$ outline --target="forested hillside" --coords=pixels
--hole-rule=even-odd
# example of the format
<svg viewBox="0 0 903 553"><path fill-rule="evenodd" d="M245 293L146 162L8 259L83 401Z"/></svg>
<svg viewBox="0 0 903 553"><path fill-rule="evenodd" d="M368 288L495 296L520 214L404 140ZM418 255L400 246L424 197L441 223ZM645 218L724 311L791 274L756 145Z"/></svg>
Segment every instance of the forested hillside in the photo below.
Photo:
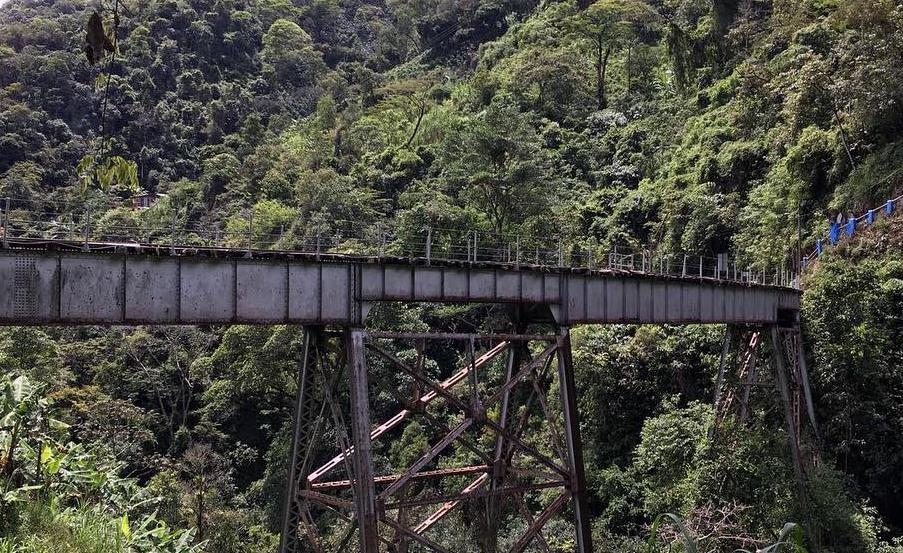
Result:
<svg viewBox="0 0 903 553"><path fill-rule="evenodd" d="M795 263L838 213L859 213L903 192L903 8L890 0L461 0L103 0L11 0L0 7L0 198L15 198L15 220L78 219L90 208L98 236L115 226L240 230L252 212L255 237L275 237L286 250L323 233L343 234L350 225L386 225L399 236L418 236L425 227L480 230L532 238L561 237L585 250L605 252L613 246L707 255L729 252L753 269ZM827 254L804 274L804 328L822 438L805 494L796 489L779 402L764 381L748 422L726 421L715 433L712 397L724 328L611 326L574 329L574 351L597 552L645 551L653 519L665 512L681 515L704 551L754 550L773 543L785 522L801 524L809 551L896 553L903 551L903 263L903 222L893 216ZM218 553L277 549L301 328L22 328L0 328L0 332L0 552L191 551ZM392 305L374 312L371 324L389 328L467 331L486 328L494 314L487 309ZM437 436L407 434L378 455L408 460ZM561 521L548 529L555 552L574 551L568 526ZM464 514L446 527L448 542L461 543L473 524ZM86 55L86 30L95 11L105 29ZM159 198L149 209L134 209L130 198L144 191ZM680 536L662 533L680 551Z"/></svg>

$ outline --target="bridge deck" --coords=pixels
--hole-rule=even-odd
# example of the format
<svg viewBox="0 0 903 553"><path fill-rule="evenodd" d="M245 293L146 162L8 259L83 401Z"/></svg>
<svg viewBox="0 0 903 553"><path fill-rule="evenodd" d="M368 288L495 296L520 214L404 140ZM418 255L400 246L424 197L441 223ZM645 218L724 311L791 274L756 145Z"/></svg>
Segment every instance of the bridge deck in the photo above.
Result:
<svg viewBox="0 0 903 553"><path fill-rule="evenodd" d="M519 266L504 263L426 262L422 259L387 258L286 252L255 252L251 259L243 249L146 247L135 244L89 244L89 252L79 251L84 243L16 240L0 252L0 325L42 324L269 324L280 323L360 325L372 303L390 301L461 303L515 303L548 307L559 324L610 323L732 323L771 324L778 321L779 312L799 310L799 291L789 288L708 278L667 276L631 271L597 270Z"/></svg>

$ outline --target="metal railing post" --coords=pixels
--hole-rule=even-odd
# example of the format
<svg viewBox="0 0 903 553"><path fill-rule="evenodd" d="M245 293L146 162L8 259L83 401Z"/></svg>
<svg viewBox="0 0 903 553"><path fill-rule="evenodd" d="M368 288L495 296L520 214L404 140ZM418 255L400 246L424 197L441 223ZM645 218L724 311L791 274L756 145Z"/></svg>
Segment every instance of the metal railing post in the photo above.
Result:
<svg viewBox="0 0 903 553"><path fill-rule="evenodd" d="M253 208L249 208L248 213L248 238L247 257L250 258L253 256Z"/></svg>
<svg viewBox="0 0 903 553"><path fill-rule="evenodd" d="M704 257L700 256L699 261L699 278L701 279L703 276L703 258Z"/></svg>
<svg viewBox="0 0 903 553"><path fill-rule="evenodd" d="M84 237L83 250L88 252L89 248L89 242L91 222L91 209L89 205L86 209L85 230Z"/></svg>
<svg viewBox="0 0 903 553"><path fill-rule="evenodd" d="M4 206L3 219L3 225L2 229L3 233L3 247L6 248L8 247L9 221L10 202L10 198L5 198Z"/></svg>
<svg viewBox="0 0 903 553"><path fill-rule="evenodd" d="M426 249L426 264L429 265L431 261L432 237L432 228L428 226L427 230Z"/></svg>
<svg viewBox="0 0 903 553"><path fill-rule="evenodd" d="M320 260L321 248L321 233L318 231L316 238L316 243L315 258L318 262Z"/></svg>
<svg viewBox="0 0 903 553"><path fill-rule="evenodd" d="M472 242L470 233L468 233L467 238L467 261L470 262L472 258Z"/></svg>
<svg viewBox="0 0 903 553"><path fill-rule="evenodd" d="M561 237L559 237L558 254L558 266L563 268L564 264L564 258L563 241Z"/></svg>
<svg viewBox="0 0 903 553"><path fill-rule="evenodd" d="M176 218L176 214L177 214L175 209L173 209L171 215L171 231L170 250L170 254L174 256L175 250L175 236Z"/></svg>
<svg viewBox="0 0 903 553"><path fill-rule="evenodd" d="M681 277L686 277L687 275L687 256L685 253L683 256L682 271Z"/></svg>
<svg viewBox="0 0 903 553"><path fill-rule="evenodd" d="M520 241L520 237L519 234L516 238L515 264L515 268L519 268L520 264L520 251L521 245Z"/></svg>

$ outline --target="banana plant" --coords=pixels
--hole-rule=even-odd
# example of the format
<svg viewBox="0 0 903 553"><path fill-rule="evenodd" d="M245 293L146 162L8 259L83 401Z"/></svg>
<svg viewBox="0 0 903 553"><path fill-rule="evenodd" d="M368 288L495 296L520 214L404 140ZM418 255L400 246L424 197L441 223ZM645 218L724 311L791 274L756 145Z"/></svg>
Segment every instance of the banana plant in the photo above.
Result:
<svg viewBox="0 0 903 553"><path fill-rule="evenodd" d="M0 475L5 481L4 495L8 490L17 467L17 452L22 449L36 449L40 462L36 464L41 473L47 468L58 473L61 462L53 458L53 451L49 445L52 441L51 431L60 431L69 427L65 424L46 415L48 403L42 396L42 390L24 376L15 377L5 376L0 380L0 455ZM36 480L30 484L40 487L43 483L43 474L34 474ZM19 487L19 493L30 486ZM37 440L38 446L28 443Z"/></svg>
<svg viewBox="0 0 903 553"><path fill-rule="evenodd" d="M40 399L37 389L26 377L21 376L14 379L7 377L3 383L3 394L0 400L0 436L2 447L2 455L0 455L0 474L7 477L11 476L15 467L15 453L23 433L31 418L33 413L37 410Z"/></svg>
<svg viewBox="0 0 903 553"><path fill-rule="evenodd" d="M196 530L173 530L163 521L157 519L155 512L144 517L141 521L134 525L130 521L127 513L119 518L119 532L125 540L129 551L155 553L198 553L204 550L205 543L195 544Z"/></svg>

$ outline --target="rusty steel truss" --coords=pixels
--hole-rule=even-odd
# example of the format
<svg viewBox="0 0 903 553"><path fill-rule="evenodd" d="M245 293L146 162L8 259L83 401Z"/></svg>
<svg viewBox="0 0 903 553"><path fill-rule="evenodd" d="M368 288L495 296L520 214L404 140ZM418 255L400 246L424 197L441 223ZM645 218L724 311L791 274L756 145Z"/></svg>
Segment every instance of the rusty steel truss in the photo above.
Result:
<svg viewBox="0 0 903 553"><path fill-rule="evenodd" d="M725 335L715 392L716 423L715 428L730 416L735 416L744 424L750 416L752 392L762 377L759 366L760 349L763 343L769 342L769 363L773 371L774 381L784 413L784 420L794 468L798 481L803 482L808 456L817 455L815 448L804 454L813 441L804 439L805 435L817 441L818 431L799 323L793 323L763 327L728 325Z"/></svg>
<svg viewBox="0 0 903 553"><path fill-rule="evenodd" d="M335 334L318 327L307 327L300 370L290 471L281 548L281 553L351 551L367 553L430 551L440 553L479 551L485 553L551 550L543 530L553 516L571 521L576 553L590 553L591 545L569 335L567 328L545 335L478 335L406 333L372 333L355 327ZM429 351L439 346L461 358L459 369L441 379ZM520 522L506 526L522 529L500 542L500 524L516 520ZM323 442L335 445L334 454L323 454ZM406 447L411 451L400 455L392 446ZM408 430L422 439L411 442ZM377 412L385 418L374 424ZM553 402L550 390L558 390Z"/></svg>

